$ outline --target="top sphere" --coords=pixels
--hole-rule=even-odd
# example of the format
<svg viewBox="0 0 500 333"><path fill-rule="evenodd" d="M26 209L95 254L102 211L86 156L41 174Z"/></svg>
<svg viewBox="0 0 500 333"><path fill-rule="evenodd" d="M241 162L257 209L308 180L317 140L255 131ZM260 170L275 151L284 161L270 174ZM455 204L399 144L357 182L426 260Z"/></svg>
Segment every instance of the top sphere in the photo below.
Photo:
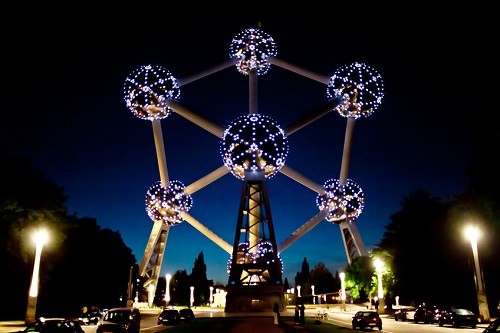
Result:
<svg viewBox="0 0 500 333"><path fill-rule="evenodd" d="M343 117L354 118L367 117L373 113L380 105L383 97L383 81L381 75L376 72L373 68L363 63L356 62L351 64L340 67L330 78L327 90L327 96L329 100L336 99L340 99L340 104L335 108Z"/></svg>
<svg viewBox="0 0 500 333"><path fill-rule="evenodd" d="M180 95L180 90L178 82L172 74L162 66L146 65L135 70L126 78L124 86L124 99L128 108L131 110L134 115L141 119L148 120L159 120L168 117L172 111L166 104L167 100L178 100Z"/></svg>
<svg viewBox="0 0 500 333"><path fill-rule="evenodd" d="M269 58L276 56L277 52L276 44L271 36L259 29L251 28L245 30L234 37L230 45L229 52L230 58L236 60L236 67L240 73L247 75L252 71L256 71L258 75L262 75L268 72L270 68Z"/></svg>

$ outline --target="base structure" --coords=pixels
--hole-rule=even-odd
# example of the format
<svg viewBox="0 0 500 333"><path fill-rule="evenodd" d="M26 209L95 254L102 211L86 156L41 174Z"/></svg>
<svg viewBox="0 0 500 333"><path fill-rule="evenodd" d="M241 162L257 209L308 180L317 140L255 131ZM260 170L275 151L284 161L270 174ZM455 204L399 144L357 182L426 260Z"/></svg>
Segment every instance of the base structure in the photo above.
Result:
<svg viewBox="0 0 500 333"><path fill-rule="evenodd" d="M265 182L260 180L246 180L243 185L235 237L229 270L229 279L226 289L226 312L272 311L275 303L282 309L284 305L284 288L282 280L282 263L277 249L271 212Z"/></svg>
<svg viewBox="0 0 500 333"><path fill-rule="evenodd" d="M276 302L282 311L285 307L284 294L283 286L265 286L257 285L255 286L226 286L226 292L227 290L225 312L264 312L264 311L268 312L273 311L273 307Z"/></svg>

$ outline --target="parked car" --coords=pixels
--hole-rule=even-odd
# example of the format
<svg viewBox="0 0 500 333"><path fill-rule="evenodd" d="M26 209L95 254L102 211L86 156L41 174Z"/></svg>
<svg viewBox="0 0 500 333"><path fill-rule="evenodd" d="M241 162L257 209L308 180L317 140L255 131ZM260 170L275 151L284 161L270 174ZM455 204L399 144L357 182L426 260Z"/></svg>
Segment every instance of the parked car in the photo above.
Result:
<svg viewBox="0 0 500 333"><path fill-rule="evenodd" d="M482 333L496 333L500 332L500 317L491 322L490 325L485 329L484 329Z"/></svg>
<svg viewBox="0 0 500 333"><path fill-rule="evenodd" d="M113 333L139 333L140 327L141 315L139 309L130 307L122 307L120 308L113 308L108 310L103 316L96 329L96 333L112 332Z"/></svg>
<svg viewBox="0 0 500 333"><path fill-rule="evenodd" d="M17 331L16 333L25 333L38 332L42 333L46 332L51 333L85 333L82 327L77 321L64 318L45 318L41 317L33 323L27 325L25 329L21 331Z"/></svg>
<svg viewBox="0 0 500 333"><path fill-rule="evenodd" d="M439 320L439 326L450 325L454 327L467 326L474 328L476 327L478 321L478 317L475 313L470 310L466 309L451 309L442 314Z"/></svg>
<svg viewBox="0 0 500 333"><path fill-rule="evenodd" d="M180 315L179 310L171 308L167 308L169 309L164 309L160 314L157 321L158 325L177 325L180 321Z"/></svg>
<svg viewBox="0 0 500 333"><path fill-rule="evenodd" d="M426 324L431 323L434 321L434 313L435 307L432 306L420 305L415 311L413 319L415 323L417 323L422 322Z"/></svg>
<svg viewBox="0 0 500 333"><path fill-rule="evenodd" d="M394 318L397 322L398 320L405 321L412 321L414 320L415 308L413 307L404 307L397 309L394 313Z"/></svg>
<svg viewBox="0 0 500 333"><path fill-rule="evenodd" d="M93 309L95 310L90 310L84 313L81 313L79 317L79 323L84 325L88 325L92 324L97 325L99 321L103 315L103 313L97 309Z"/></svg>
<svg viewBox="0 0 500 333"><path fill-rule="evenodd" d="M188 323L189 323L195 319L195 315L191 308L184 308L179 310L180 320L185 322Z"/></svg>
<svg viewBox="0 0 500 333"><path fill-rule="evenodd" d="M363 329L376 327L380 330L382 330L382 319L376 311L368 310L362 310L355 313L355 314L352 318L352 327L354 331L358 327L363 330Z"/></svg>

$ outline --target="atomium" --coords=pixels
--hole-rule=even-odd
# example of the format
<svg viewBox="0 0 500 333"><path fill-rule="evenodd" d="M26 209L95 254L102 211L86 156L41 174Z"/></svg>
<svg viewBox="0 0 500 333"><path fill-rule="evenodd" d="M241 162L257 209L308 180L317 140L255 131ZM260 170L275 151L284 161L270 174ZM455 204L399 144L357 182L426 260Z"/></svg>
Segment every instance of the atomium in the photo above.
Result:
<svg viewBox="0 0 500 333"><path fill-rule="evenodd" d="M161 66L146 65L134 70L126 79L124 85L124 99L128 108L137 117L144 120L158 120L166 118L171 114L172 110L167 104L167 100L178 100L180 96L180 89L177 79L168 70Z"/></svg>
<svg viewBox="0 0 500 333"><path fill-rule="evenodd" d="M272 37L266 33L258 29L250 28L251 29L246 29L233 38L229 48L229 57L236 60L236 66L239 72L247 76L252 71L256 71L258 75L262 75L268 72L270 68L269 58L277 55L277 48Z"/></svg>
<svg viewBox="0 0 500 333"><path fill-rule="evenodd" d="M288 140L284 132L276 122L270 117L260 114L247 114L239 117L231 123L224 132L220 148L224 164L236 178L243 180L246 179L268 179L274 176L281 168L285 163L289 148L288 144Z"/></svg>
<svg viewBox="0 0 500 333"><path fill-rule="evenodd" d="M344 185L338 179L330 179L325 182L323 186L325 190L325 194L319 194L316 199L316 203L320 211L326 210L328 213L326 220L331 222L339 223L347 219L353 221L360 215L364 207L364 194L361 188L353 181L349 178Z"/></svg>
<svg viewBox="0 0 500 333"><path fill-rule="evenodd" d="M184 192L185 188L184 183L174 180L169 182L168 187L165 188L160 181L157 182L150 187L146 194L146 210L149 217L154 221L162 221L168 225L175 225L181 223L183 220L180 213L189 211L192 206L193 201L190 195Z"/></svg>
<svg viewBox="0 0 500 333"><path fill-rule="evenodd" d="M329 100L336 99L340 99L341 103L335 108L341 116L352 118L368 117L378 108L382 101L383 95L383 81L381 75L376 72L373 68L365 64L356 62L341 67L335 71L334 75L330 77L327 89L327 96Z"/></svg>

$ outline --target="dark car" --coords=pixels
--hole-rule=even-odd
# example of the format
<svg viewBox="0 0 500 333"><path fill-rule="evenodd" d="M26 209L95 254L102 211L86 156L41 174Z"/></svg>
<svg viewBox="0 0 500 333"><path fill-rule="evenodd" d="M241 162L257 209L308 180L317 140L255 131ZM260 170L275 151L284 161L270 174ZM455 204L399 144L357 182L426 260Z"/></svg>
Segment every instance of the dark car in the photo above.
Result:
<svg viewBox="0 0 500 333"><path fill-rule="evenodd" d="M474 328L476 327L478 321L478 317L475 313L470 310L466 309L452 309L445 312L440 316L439 321L439 326L450 325L454 327L467 326Z"/></svg>
<svg viewBox="0 0 500 333"><path fill-rule="evenodd" d="M168 308L170 309L164 309L160 314L157 321L158 325L175 325L179 323L180 321L180 314L178 310L176 309Z"/></svg>
<svg viewBox="0 0 500 333"><path fill-rule="evenodd" d="M195 315L191 308L184 308L179 310L180 320L185 322L188 323L189 323L195 319Z"/></svg>
<svg viewBox="0 0 500 333"><path fill-rule="evenodd" d="M16 333L29 333L33 332L44 333L85 333L83 329L80 324L76 321L68 319L62 318L45 318L41 317L35 322L27 325L27 327L23 331L19 331Z"/></svg>
<svg viewBox="0 0 500 333"><path fill-rule="evenodd" d="M413 321L415 312L415 308L413 307L404 307L396 310L395 310L394 314L394 318L397 322L398 320L405 321Z"/></svg>
<svg viewBox="0 0 500 333"><path fill-rule="evenodd" d="M434 321L434 313L435 307L431 306L420 305L415 311L413 319L415 323L417 323L422 322L426 324L435 322Z"/></svg>
<svg viewBox="0 0 500 333"><path fill-rule="evenodd" d="M88 325L92 324L97 325L103 314L102 312L96 309L97 310L91 310L84 313L81 313L79 317L79 323L84 325Z"/></svg>
<svg viewBox="0 0 500 333"><path fill-rule="evenodd" d="M490 325L485 329L484 329L482 333L495 333L500 332L500 318L498 318L491 322Z"/></svg>
<svg viewBox="0 0 500 333"><path fill-rule="evenodd" d="M140 327L141 315L139 309L130 307L123 307L121 308L113 308L108 310L103 316L96 329L96 333L112 332L113 333L139 333Z"/></svg>
<svg viewBox="0 0 500 333"><path fill-rule="evenodd" d="M382 321L380 315L375 311L367 310L363 310L355 313L355 314L352 318L352 326L354 331L358 327L361 329L371 328L376 327L380 330L382 330Z"/></svg>

